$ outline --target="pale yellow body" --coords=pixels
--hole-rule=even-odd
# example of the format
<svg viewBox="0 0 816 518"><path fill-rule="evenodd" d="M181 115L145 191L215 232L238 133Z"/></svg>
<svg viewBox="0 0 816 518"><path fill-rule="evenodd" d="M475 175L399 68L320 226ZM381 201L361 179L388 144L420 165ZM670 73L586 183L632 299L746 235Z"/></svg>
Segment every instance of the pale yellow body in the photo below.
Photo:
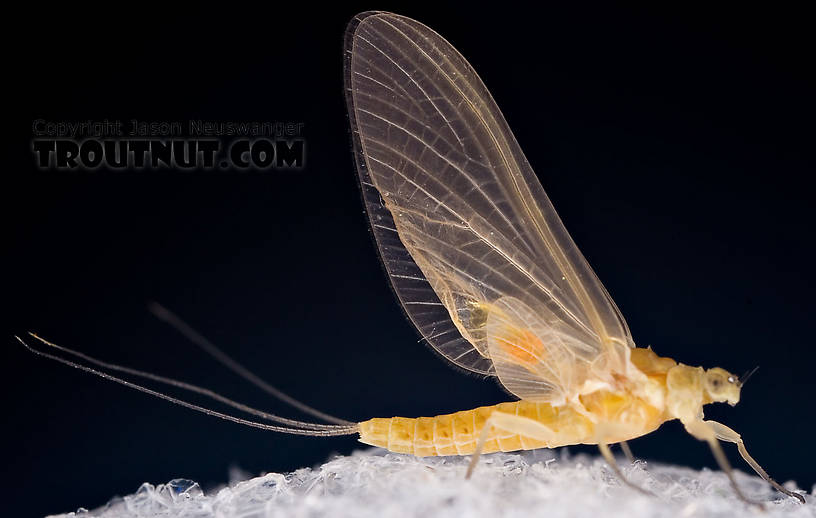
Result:
<svg viewBox="0 0 816 518"><path fill-rule="evenodd" d="M703 419L703 405L715 402L727 402L733 406L739 403L742 380L720 368L705 369L680 364L669 358L658 357L651 349L631 348L625 375L613 375L609 382L585 383L581 391L562 404L526 401L509 402L433 417L409 418L375 418L361 423L315 424L278 417L240 404L200 387L103 362L31 335L43 343L97 365L166 383L201 394L267 419L301 427L272 425L239 418L190 403L59 357L30 348L21 338L17 339L32 352L195 410L236 422L268 430L312 436L332 436L359 433L361 442L416 456L471 455L467 476L471 474L481 453L548 448L577 444L597 444L604 458L624 483L644 493L642 488L627 481L618 467L609 445L635 438L655 430L665 421L678 418L693 437L707 442L738 496L746 502L762 506L746 498L736 484L729 462L718 441L734 443L743 459L765 480L779 491L804 503L805 498L775 482L749 454L740 435L724 424ZM306 410L331 419L336 419L304 406Z"/></svg>
<svg viewBox="0 0 816 518"><path fill-rule="evenodd" d="M631 439L649 433L666 421L678 417L673 400L681 400L670 396L671 379L680 374L695 373L697 369L678 364L669 358L660 358L649 349L632 350L631 362L646 378L643 383L631 384L624 380L613 390L602 389L580 396L571 402L557 406L542 402L519 401L502 403L435 417L406 418L400 417L371 419L359 424L360 441L366 444L382 447L394 452L413 454L417 456L466 455L474 453L484 427L494 412L526 418L541 424L550 432L546 441L516 433L494 426L487 430L482 453L549 448L575 444L614 443Z"/></svg>

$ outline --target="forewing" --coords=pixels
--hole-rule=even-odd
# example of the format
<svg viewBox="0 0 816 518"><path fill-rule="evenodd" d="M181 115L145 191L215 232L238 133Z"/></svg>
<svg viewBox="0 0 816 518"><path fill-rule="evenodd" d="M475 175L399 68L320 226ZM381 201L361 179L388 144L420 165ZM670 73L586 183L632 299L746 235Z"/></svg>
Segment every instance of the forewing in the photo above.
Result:
<svg viewBox="0 0 816 518"><path fill-rule="evenodd" d="M568 234L487 89L464 58L438 34L414 20L389 13L363 13L348 28L346 42L346 82L348 103L362 189L372 228L392 285L409 317L430 344L453 363L476 372L498 375L504 386L520 397L531 397L506 377L491 358L488 322L503 297L539 318L537 333L548 327L556 329L567 347L579 347L582 354L572 354L576 362L591 363L596 371L623 369L627 348L633 345L625 320ZM564 380L541 380L534 370L524 369L523 376L552 385ZM550 388L538 399L553 397L544 394L568 393L572 387ZM550 334L539 338L549 347Z"/></svg>

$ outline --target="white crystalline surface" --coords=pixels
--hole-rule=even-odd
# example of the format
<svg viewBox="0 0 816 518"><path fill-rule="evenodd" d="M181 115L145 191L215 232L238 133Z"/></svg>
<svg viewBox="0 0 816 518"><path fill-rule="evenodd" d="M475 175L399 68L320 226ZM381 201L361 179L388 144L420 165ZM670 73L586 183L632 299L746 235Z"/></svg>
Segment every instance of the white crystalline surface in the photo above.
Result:
<svg viewBox="0 0 816 518"><path fill-rule="evenodd" d="M766 513L762 513L736 499L724 474L705 469L701 471L643 462L628 464L621 459L621 468L632 482L653 492L656 496L643 495L621 484L602 459L583 455L571 456L546 450L509 454L499 453L484 456L470 481L463 478L469 458L449 457L416 458L376 449L334 459L314 469L305 468L286 474L273 473L241 482L205 494L194 482L180 479L156 486L145 483L134 494L113 500L104 507L88 512L83 509L62 516L113 518L126 517L243 518L281 517L475 517L623 517L627 518L654 517L816 517L816 496L802 492L808 501L805 505L775 492L760 479L740 472L736 473L738 483L748 497L765 502Z"/></svg>

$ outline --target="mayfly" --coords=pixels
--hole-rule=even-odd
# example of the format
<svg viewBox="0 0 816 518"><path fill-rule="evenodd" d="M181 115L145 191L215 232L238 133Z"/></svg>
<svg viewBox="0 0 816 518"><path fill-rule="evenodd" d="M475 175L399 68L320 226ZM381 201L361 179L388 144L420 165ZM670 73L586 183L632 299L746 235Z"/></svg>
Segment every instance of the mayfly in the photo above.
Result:
<svg viewBox="0 0 816 518"><path fill-rule="evenodd" d="M742 458L778 491L804 502L804 497L777 484L749 454L739 433L720 423L703 419L703 405L716 402L738 403L744 379L719 368L692 367L636 346L622 314L566 230L488 90L463 56L436 32L410 18L383 12L366 12L352 19L345 36L345 87L359 181L372 232L392 287L405 311L426 342L450 362L463 369L495 379L518 400L432 417L408 418L375 418L359 423L343 421L313 409L277 391L208 342L165 309L154 305L155 312L236 372L274 395L330 424L320 424L279 417L242 405L201 387L110 364L40 339L43 343L85 361L85 365L48 352L30 349L39 354L205 413L266 430L312 436L358 435L362 443L416 456L471 455L468 477L482 453L589 444L597 445L606 461L625 483L609 447L648 434L669 420L678 419L692 436L707 443L740 499L748 501L736 484L719 441L735 443ZM193 391L276 424L268 424L215 411L167 395L110 374L111 369Z"/></svg>

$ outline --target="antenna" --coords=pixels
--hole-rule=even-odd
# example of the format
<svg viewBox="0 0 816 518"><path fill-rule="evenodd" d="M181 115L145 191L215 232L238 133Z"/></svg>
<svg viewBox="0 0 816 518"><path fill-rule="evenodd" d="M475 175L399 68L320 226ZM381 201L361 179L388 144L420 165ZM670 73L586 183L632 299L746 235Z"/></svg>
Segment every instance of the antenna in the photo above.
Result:
<svg viewBox="0 0 816 518"><path fill-rule="evenodd" d="M741 387L745 384L748 379L759 369L759 366L757 366L740 376L738 380L738 385Z"/></svg>

